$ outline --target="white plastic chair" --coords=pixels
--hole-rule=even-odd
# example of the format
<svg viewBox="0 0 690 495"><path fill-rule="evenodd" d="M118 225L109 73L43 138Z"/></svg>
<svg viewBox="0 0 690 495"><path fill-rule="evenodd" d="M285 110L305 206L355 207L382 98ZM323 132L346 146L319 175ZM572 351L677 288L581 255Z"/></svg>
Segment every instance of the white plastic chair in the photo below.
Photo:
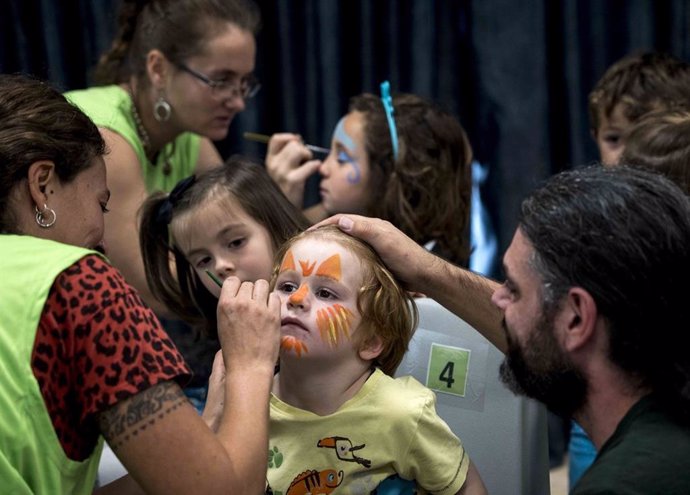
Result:
<svg viewBox="0 0 690 495"><path fill-rule="evenodd" d="M501 383L498 373L504 355L472 327L430 298L417 299L420 320L408 350L397 372L397 376L411 375L436 392L438 413L460 439L480 473L489 493L493 495L546 495L550 494L546 411L544 406L534 401L516 396Z"/></svg>

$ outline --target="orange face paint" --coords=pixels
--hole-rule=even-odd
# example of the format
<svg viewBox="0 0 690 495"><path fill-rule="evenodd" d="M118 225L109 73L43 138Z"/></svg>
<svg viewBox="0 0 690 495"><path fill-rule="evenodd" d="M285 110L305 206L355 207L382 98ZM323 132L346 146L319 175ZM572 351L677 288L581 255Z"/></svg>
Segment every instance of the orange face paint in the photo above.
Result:
<svg viewBox="0 0 690 495"><path fill-rule="evenodd" d="M319 267L316 273L316 276L326 277L337 281L341 281L341 269L340 256L339 254L335 254L324 261Z"/></svg>
<svg viewBox="0 0 690 495"><path fill-rule="evenodd" d="M310 276L315 266L316 262L312 262L310 265L308 261L302 261L300 260L299 262L302 269L303 275L304 276Z"/></svg>
<svg viewBox="0 0 690 495"><path fill-rule="evenodd" d="M334 304L333 306L323 309L317 310L316 322L320 332L321 338L332 347L336 347L339 343L341 336L344 336L350 340L350 333L351 319L353 314L350 310L339 304Z"/></svg>
<svg viewBox="0 0 690 495"><path fill-rule="evenodd" d="M284 257L281 265L279 271L279 273L289 270L296 271L295 261L294 263L294 257L291 250L288 250Z"/></svg>
<svg viewBox="0 0 690 495"><path fill-rule="evenodd" d="M293 304L299 305L303 303L304 299L308 293L308 288L306 284L302 284L297 291L289 295L288 301Z"/></svg>
<svg viewBox="0 0 690 495"><path fill-rule="evenodd" d="M301 357L302 353L308 353L308 349L305 343L293 336L282 336L281 339L281 349L287 351L292 351L298 356L296 357Z"/></svg>

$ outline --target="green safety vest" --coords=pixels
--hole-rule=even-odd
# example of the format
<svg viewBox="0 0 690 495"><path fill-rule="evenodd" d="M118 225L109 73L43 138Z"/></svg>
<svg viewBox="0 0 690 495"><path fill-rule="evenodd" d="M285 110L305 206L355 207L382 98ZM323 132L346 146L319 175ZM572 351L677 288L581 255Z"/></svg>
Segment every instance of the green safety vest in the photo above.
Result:
<svg viewBox="0 0 690 495"><path fill-rule="evenodd" d="M31 358L39 321L50 289L58 275L65 269L88 254L99 254L89 250L29 236L0 235L0 492L10 494L92 494L103 442L101 438L90 458L80 462L70 460L65 454L56 434L37 381L32 371Z"/></svg>
<svg viewBox="0 0 690 495"><path fill-rule="evenodd" d="M153 167L148 161L141 139L138 135L132 111L132 103L128 93L117 85L95 87L67 92L65 96L68 100L79 107L97 126L109 129L119 134L131 145L139 160L146 190L149 194L158 191L170 192L178 182L194 173L199 159L201 136L186 131L176 137L174 141L165 145L158 155L157 163ZM165 160L169 162L172 168L168 176L163 172Z"/></svg>

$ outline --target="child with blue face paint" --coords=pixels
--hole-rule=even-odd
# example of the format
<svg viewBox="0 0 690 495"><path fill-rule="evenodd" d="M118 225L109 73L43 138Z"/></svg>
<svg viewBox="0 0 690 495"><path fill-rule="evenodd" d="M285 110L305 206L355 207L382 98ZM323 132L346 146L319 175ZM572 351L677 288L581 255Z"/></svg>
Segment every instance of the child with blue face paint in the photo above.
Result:
<svg viewBox="0 0 690 495"><path fill-rule="evenodd" d="M389 118L383 98L372 94L361 94L351 99L348 113L339 121L334 130L330 154L319 164L296 136L291 134L279 134L272 137L266 162L270 174L294 204L301 207L305 179L317 170L321 176L320 190L321 204L304 212L312 222L336 213L354 213L388 220L420 244L426 245L439 255L457 264L466 266L469 254L469 218L471 195L471 173L472 151L464 130L457 119L429 101L413 94L396 94L389 101L388 108L392 110Z"/></svg>

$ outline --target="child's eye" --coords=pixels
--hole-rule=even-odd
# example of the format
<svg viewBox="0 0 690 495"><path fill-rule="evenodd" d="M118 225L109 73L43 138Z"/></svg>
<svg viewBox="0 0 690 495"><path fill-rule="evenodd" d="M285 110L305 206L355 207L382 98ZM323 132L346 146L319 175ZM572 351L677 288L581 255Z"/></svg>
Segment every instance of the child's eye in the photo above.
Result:
<svg viewBox="0 0 690 495"><path fill-rule="evenodd" d="M295 292L298 288L296 284L289 282L285 281L287 282L282 282L278 283L277 288L279 291L288 294Z"/></svg>
<svg viewBox="0 0 690 495"><path fill-rule="evenodd" d="M609 144L614 145L618 144L621 140L621 136L616 134L610 134L612 135L608 135L604 136L604 141Z"/></svg>
<svg viewBox="0 0 690 495"><path fill-rule="evenodd" d="M330 290L325 288L321 288L316 291L316 296L322 299L335 299L338 297L337 296L334 292Z"/></svg>
<svg viewBox="0 0 690 495"><path fill-rule="evenodd" d="M196 260L194 264L195 268L202 269L207 266L210 261L210 257L204 257L197 260Z"/></svg>
<svg viewBox="0 0 690 495"><path fill-rule="evenodd" d="M354 161L354 158L352 157L346 152L344 150L340 150L337 154L337 161L342 164L346 163L350 163Z"/></svg>
<svg viewBox="0 0 690 495"><path fill-rule="evenodd" d="M229 242L228 245L229 248L238 248L244 245L247 239L243 238L237 238L239 239L234 239Z"/></svg>

